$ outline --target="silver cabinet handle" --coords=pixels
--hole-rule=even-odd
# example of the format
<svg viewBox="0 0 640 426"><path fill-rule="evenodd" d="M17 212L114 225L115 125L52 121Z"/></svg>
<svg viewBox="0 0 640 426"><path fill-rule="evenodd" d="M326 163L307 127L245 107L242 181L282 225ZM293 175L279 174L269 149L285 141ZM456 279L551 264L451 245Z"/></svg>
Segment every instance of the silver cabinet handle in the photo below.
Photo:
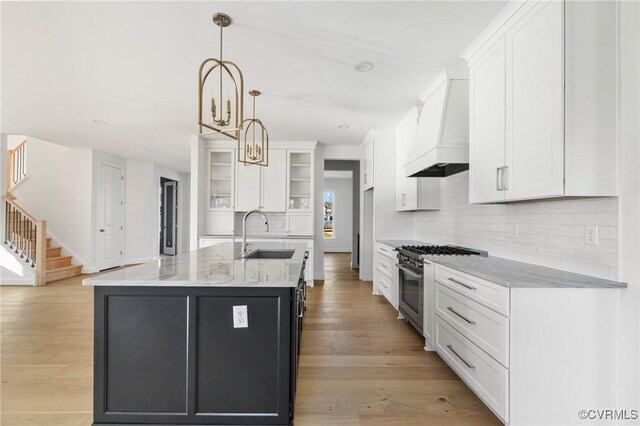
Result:
<svg viewBox="0 0 640 426"><path fill-rule="evenodd" d="M454 308L450 306L446 308L448 310L456 315L468 323L471 324L475 325L476 323L476 321L471 320L467 318L453 309Z"/></svg>
<svg viewBox="0 0 640 426"><path fill-rule="evenodd" d="M470 290L477 290L477 288L464 283L453 278L448 278L448 280L454 283L462 286Z"/></svg>
<svg viewBox="0 0 640 426"><path fill-rule="evenodd" d="M470 369L474 369L477 368L473 365L469 363L463 358L453 349L452 345L447 345L447 348L457 357Z"/></svg>
<svg viewBox="0 0 640 426"><path fill-rule="evenodd" d="M501 191L501 181L500 177L501 167L497 167L496 170L496 191Z"/></svg>
<svg viewBox="0 0 640 426"><path fill-rule="evenodd" d="M508 185L507 172L508 166L503 166L502 169L502 190L509 190Z"/></svg>
<svg viewBox="0 0 640 426"><path fill-rule="evenodd" d="M382 263L380 263L380 266L386 269L388 269L388 266Z"/></svg>

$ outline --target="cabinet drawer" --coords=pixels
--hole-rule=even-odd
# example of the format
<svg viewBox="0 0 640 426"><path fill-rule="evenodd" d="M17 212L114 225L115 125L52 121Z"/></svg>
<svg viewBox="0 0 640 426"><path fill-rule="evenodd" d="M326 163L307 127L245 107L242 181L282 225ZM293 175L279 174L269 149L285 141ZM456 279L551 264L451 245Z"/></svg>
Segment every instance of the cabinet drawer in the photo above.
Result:
<svg viewBox="0 0 640 426"><path fill-rule="evenodd" d="M386 275L390 278L393 279L396 269L395 262L395 258L390 258L383 254L379 252L376 254L377 266L377 270Z"/></svg>
<svg viewBox="0 0 640 426"><path fill-rule="evenodd" d="M377 251L389 257L395 258L396 257L396 253L393 247L380 243L377 243Z"/></svg>
<svg viewBox="0 0 640 426"><path fill-rule="evenodd" d="M489 407L503 422L508 423L508 370L464 337L440 318L436 316L436 351L467 384Z"/></svg>
<svg viewBox="0 0 640 426"><path fill-rule="evenodd" d="M509 316L509 289L492 283L482 279L460 272L454 270L436 263L435 274L435 280L447 287L493 310L506 316Z"/></svg>
<svg viewBox="0 0 640 426"><path fill-rule="evenodd" d="M466 297L449 289L438 282L436 286L436 313L450 325L478 346L503 365L509 367L509 319Z"/></svg>

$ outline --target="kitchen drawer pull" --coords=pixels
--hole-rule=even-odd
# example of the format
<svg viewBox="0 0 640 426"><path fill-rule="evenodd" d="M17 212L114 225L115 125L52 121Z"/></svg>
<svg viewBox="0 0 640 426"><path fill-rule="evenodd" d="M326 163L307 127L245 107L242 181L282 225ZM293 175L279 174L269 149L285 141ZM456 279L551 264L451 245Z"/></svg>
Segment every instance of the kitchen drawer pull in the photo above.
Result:
<svg viewBox="0 0 640 426"><path fill-rule="evenodd" d="M388 266L383 263L380 263L380 267L381 266L386 269L388 269Z"/></svg>
<svg viewBox="0 0 640 426"><path fill-rule="evenodd" d="M448 310L456 315L468 323L471 324L475 325L476 323L475 321L471 320L470 320L456 311L450 306L446 308Z"/></svg>
<svg viewBox="0 0 640 426"><path fill-rule="evenodd" d="M469 363L463 358L453 349L452 345L448 344L450 345L447 345L447 348L458 358L470 369L474 369L477 368L473 365Z"/></svg>
<svg viewBox="0 0 640 426"><path fill-rule="evenodd" d="M449 277L448 280L454 283L462 286L470 290L472 290L474 291L478 289L469 285L457 280L454 278Z"/></svg>
<svg viewBox="0 0 640 426"><path fill-rule="evenodd" d="M501 167L497 167L499 168L496 168L496 191L500 191L502 190L500 184L501 183L500 174L502 168Z"/></svg>

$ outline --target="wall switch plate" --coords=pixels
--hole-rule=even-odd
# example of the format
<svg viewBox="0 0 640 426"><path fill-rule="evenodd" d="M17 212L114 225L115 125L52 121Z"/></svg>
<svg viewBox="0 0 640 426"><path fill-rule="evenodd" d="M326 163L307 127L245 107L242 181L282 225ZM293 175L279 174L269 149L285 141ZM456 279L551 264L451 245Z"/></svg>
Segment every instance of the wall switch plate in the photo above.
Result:
<svg viewBox="0 0 640 426"><path fill-rule="evenodd" d="M234 328L248 328L248 324L247 307L246 305L241 305L237 306L233 306L233 318Z"/></svg>
<svg viewBox="0 0 640 426"><path fill-rule="evenodd" d="M509 226L508 224L507 236L510 238L518 239L519 237L519 233L518 224L510 224Z"/></svg>
<svg viewBox="0 0 640 426"><path fill-rule="evenodd" d="M598 245L598 226L586 226L585 229L585 243L589 245Z"/></svg>

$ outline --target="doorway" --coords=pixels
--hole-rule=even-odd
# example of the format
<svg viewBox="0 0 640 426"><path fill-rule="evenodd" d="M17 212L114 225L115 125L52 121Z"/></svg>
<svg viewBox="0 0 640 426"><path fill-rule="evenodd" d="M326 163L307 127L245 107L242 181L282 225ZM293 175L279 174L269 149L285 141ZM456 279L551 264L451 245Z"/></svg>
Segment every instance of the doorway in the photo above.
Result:
<svg viewBox="0 0 640 426"><path fill-rule="evenodd" d="M97 226L96 245L96 254L98 269L103 270L123 265L123 254L124 240L123 235L124 203L124 179L123 168L118 165L106 162L99 162L97 179L96 222Z"/></svg>
<svg viewBox="0 0 640 426"><path fill-rule="evenodd" d="M159 240L160 255L165 255L172 256L177 254L178 234L178 181L160 177L159 214Z"/></svg>
<svg viewBox="0 0 640 426"><path fill-rule="evenodd" d="M324 209L323 227L324 249L324 253L351 253L353 246L353 199L352 170L346 170L338 171L336 170L325 170L324 175L324 195L323 199Z"/></svg>

